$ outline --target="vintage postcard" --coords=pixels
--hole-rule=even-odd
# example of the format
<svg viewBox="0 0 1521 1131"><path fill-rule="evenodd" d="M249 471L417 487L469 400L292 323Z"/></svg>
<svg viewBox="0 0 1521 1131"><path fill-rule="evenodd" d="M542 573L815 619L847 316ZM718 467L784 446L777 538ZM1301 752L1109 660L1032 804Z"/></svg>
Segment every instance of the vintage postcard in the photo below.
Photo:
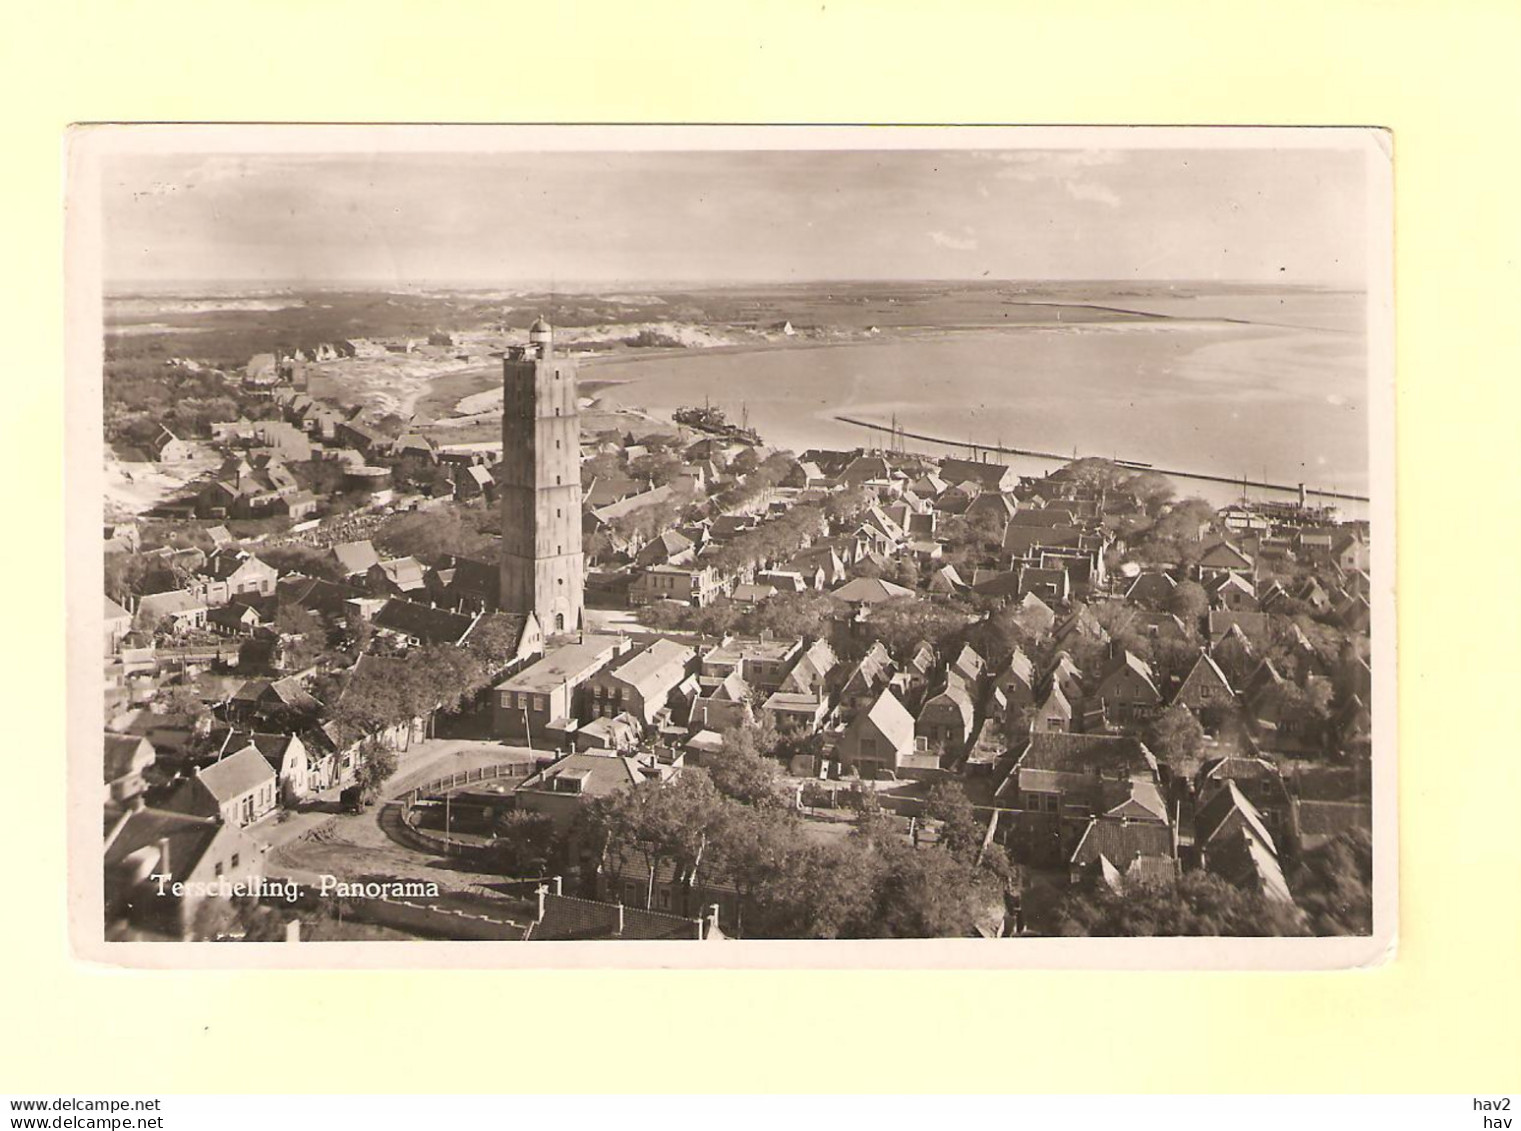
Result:
<svg viewBox="0 0 1521 1131"><path fill-rule="evenodd" d="M145 966L1190 967L1337 968L1382 962L1397 940L1391 140L1383 130L1343 128L113 126L78 126L69 142L70 908L75 953L98 963Z"/></svg>

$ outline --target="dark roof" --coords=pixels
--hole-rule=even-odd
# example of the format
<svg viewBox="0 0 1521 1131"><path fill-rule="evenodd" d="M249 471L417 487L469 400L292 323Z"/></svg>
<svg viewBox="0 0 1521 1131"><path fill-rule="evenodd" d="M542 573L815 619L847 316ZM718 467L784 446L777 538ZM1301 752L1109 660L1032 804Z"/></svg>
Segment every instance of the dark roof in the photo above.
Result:
<svg viewBox="0 0 1521 1131"><path fill-rule="evenodd" d="M1113 736L1092 734L1042 733L1032 735L1029 744L1018 762L1019 768L1081 773L1087 767L1095 765L1116 770L1136 771L1156 768L1155 759L1143 743L1131 736Z"/></svg>
<svg viewBox="0 0 1521 1131"><path fill-rule="evenodd" d="M154 750L150 742L144 737L108 733L104 734L104 781L108 783L124 777L133 771L133 762L143 747L147 748L147 761L151 762L154 757Z"/></svg>
<svg viewBox="0 0 1521 1131"><path fill-rule="evenodd" d="M173 877L182 878L195 867L222 827L218 819L198 817L157 809L145 808L129 814L105 849L104 862L108 867L119 863L138 849L157 846L160 841L167 840L169 849L169 871Z"/></svg>
<svg viewBox="0 0 1521 1131"><path fill-rule="evenodd" d="M397 632L426 644L459 644L474 626L477 618L393 597L375 615L371 623L377 628Z"/></svg>
<svg viewBox="0 0 1521 1131"><path fill-rule="evenodd" d="M1012 471L1007 465L952 458L942 459L939 465L939 473L941 477L953 483L959 483L972 479L985 489L998 490Z"/></svg>
<svg viewBox="0 0 1521 1131"><path fill-rule="evenodd" d="M1266 844L1276 852L1276 848L1257 810L1239 789L1233 780L1227 779L1225 787L1214 793L1195 813L1195 843L1203 845L1213 839L1233 812L1240 812L1243 822Z"/></svg>
<svg viewBox="0 0 1521 1131"><path fill-rule="evenodd" d="M346 601L364 596L364 591L355 587L322 579L296 575L279 579L276 586L276 595L281 604L293 604L329 616L342 615Z"/></svg>
<svg viewBox="0 0 1521 1131"><path fill-rule="evenodd" d="M1080 865L1095 864L1101 855L1123 871L1138 857L1172 857L1172 831L1167 823L1093 817L1073 851L1071 862Z"/></svg>

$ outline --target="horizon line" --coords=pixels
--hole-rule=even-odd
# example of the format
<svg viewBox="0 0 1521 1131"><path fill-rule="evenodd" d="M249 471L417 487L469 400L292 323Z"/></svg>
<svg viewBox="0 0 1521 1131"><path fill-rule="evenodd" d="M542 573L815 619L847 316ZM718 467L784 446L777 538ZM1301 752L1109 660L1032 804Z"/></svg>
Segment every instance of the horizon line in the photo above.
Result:
<svg viewBox="0 0 1521 1131"><path fill-rule="evenodd" d="M1094 284L1149 286L1213 285L1218 286L1265 286L1367 293L1367 285L1347 280L1278 280L1270 278L1150 277L1055 276L998 277L976 276L913 276L782 278L649 279L501 280L423 278L391 281L350 278L303 279L208 276L191 278L119 278L102 280L104 293L145 287L246 286L289 290L310 289L401 290L424 288L464 291L513 290L530 294L573 294L614 288L677 289L717 289L762 286L957 284L1009 285Z"/></svg>

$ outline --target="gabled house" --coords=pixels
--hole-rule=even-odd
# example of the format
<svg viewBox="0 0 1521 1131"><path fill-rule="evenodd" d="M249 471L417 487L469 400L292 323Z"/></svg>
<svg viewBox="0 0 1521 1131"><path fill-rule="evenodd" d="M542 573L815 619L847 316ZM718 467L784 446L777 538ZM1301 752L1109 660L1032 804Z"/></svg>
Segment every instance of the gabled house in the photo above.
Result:
<svg viewBox="0 0 1521 1131"><path fill-rule="evenodd" d="M1208 806L1217 794L1232 784L1252 804L1266 829L1278 843L1282 844L1291 824L1294 802L1277 765L1268 759L1258 756L1234 754L1209 760L1202 765L1195 779L1195 794L1199 806Z"/></svg>
<svg viewBox="0 0 1521 1131"><path fill-rule="evenodd" d="M205 598L190 591L181 589L146 595L139 599L137 615L143 625L176 634L206 627L208 608Z"/></svg>
<svg viewBox="0 0 1521 1131"><path fill-rule="evenodd" d="M626 713L637 719L646 728L654 727L671 694L687 675L696 657L695 649L673 640L662 638L591 676L583 689L583 714L585 718L608 717Z"/></svg>
<svg viewBox="0 0 1521 1131"><path fill-rule="evenodd" d="M1136 819L1105 814L1090 818L1068 860L1069 883L1097 882L1117 892L1153 884L1164 884L1177 879L1179 872L1174 831L1164 815L1157 819Z"/></svg>
<svg viewBox="0 0 1521 1131"><path fill-rule="evenodd" d="M960 483L971 480L983 491L997 493L1012 493L1019 484L1019 478L1013 468L1002 464L955 458L947 458L940 461L939 476L947 482Z"/></svg>
<svg viewBox="0 0 1521 1131"><path fill-rule="evenodd" d="M659 565L688 565L696 559L696 549L691 540L674 530L666 530L655 537L640 550L635 559L637 565L644 567Z"/></svg>
<svg viewBox="0 0 1521 1131"><path fill-rule="evenodd" d="M629 650L630 645L626 638L610 636L584 636L576 642L551 650L540 659L494 687L494 733L512 740L544 741L552 727L559 729L573 726L585 682L602 667Z"/></svg>
<svg viewBox="0 0 1521 1131"><path fill-rule="evenodd" d="M144 737L108 732L104 733L103 775L109 801L117 805L125 804L144 793L147 787L144 772L156 761L156 753L152 744Z"/></svg>
<svg viewBox="0 0 1521 1131"><path fill-rule="evenodd" d="M199 909L220 883L246 883L263 875L266 851L234 823L155 808L131 808L107 831L104 849L104 884L105 916L108 938L132 938L137 930L177 939L189 937Z"/></svg>
<svg viewBox="0 0 1521 1131"><path fill-rule="evenodd" d="M915 735L924 739L930 748L938 746L948 752L960 754L972 734L974 715L973 701L965 683L954 671L948 674L946 686L937 694L928 698L920 709L915 725Z"/></svg>
<svg viewBox="0 0 1521 1131"><path fill-rule="evenodd" d="M244 722L258 720L287 724L298 721L313 721L321 714L322 704L303 688L296 678L288 677L276 680L256 679L245 681L227 702L228 716L236 721Z"/></svg>
<svg viewBox="0 0 1521 1131"><path fill-rule="evenodd" d="M259 820L275 809L279 799L277 775L256 746L250 744L206 767L197 767L171 798L168 807L173 811L206 817L215 817L230 825L246 826Z"/></svg>
<svg viewBox="0 0 1521 1131"><path fill-rule="evenodd" d="M859 711L840 734L835 747L835 755L844 769L853 770L864 779L874 779L884 772L894 772L905 764L915 750L915 721L890 690L883 689L868 710Z"/></svg>
<svg viewBox="0 0 1521 1131"><path fill-rule="evenodd" d="M1194 845L1202 865L1230 882L1276 902L1292 903L1292 897L1278 860L1278 849L1260 814L1232 779L1227 779L1223 786L1196 810Z"/></svg>
<svg viewBox="0 0 1521 1131"><path fill-rule="evenodd" d="M249 595L268 596L275 592L279 576L279 571L253 555L234 549L215 552L207 561L201 572L202 584L210 601L221 605L236 597Z"/></svg>
<svg viewBox="0 0 1521 1131"><path fill-rule="evenodd" d="M1034 705L1036 677L1033 663L1023 650L1016 647L1012 652L1009 663L995 680L995 688L1002 693L1009 709L1030 707Z"/></svg>
<svg viewBox="0 0 1521 1131"><path fill-rule="evenodd" d="M414 557L406 556L400 558L378 561L369 567L366 573L366 584L373 594L385 596L399 596L427 590L426 567Z"/></svg>
<svg viewBox="0 0 1521 1131"><path fill-rule="evenodd" d="M1080 602L1074 605L1071 612L1053 631L1053 643L1058 649L1065 650L1084 643L1109 644L1109 634L1090 607Z"/></svg>
<svg viewBox="0 0 1521 1131"><path fill-rule="evenodd" d="M1074 731L1074 708L1063 691L1060 683L1053 681L1050 685L1043 700L1036 708L1029 725L1030 733L1062 733Z"/></svg>
<svg viewBox="0 0 1521 1131"><path fill-rule="evenodd" d="M1170 844L1174 844L1168 807L1160 792L1157 761L1144 744L1130 736L1037 732L1033 734L995 795L995 804L1020 811L1004 833L1017 858L1048 865L1071 865L1076 861L1081 869L1098 865L1098 858L1115 851L1109 838L1111 826L1139 823L1167 830ZM1078 856L1076 850L1088 835L1099 837ZM1101 829L1093 829L1094 818L1100 819ZM1160 847L1160 838L1145 843ZM1128 866L1110 856L1111 864Z"/></svg>
<svg viewBox="0 0 1521 1131"><path fill-rule="evenodd" d="M1072 580L1068 569L1064 567L1046 568L1035 566L1021 566L1018 571L1017 593L1021 596L1029 594L1038 597L1044 602L1064 603L1072 598Z"/></svg>
<svg viewBox="0 0 1521 1131"><path fill-rule="evenodd" d="M368 540L334 544L328 551L328 557L350 578L366 576L373 567L379 564L380 558L372 543Z"/></svg>
<svg viewBox="0 0 1521 1131"><path fill-rule="evenodd" d="M1107 718L1121 725L1135 724L1147 721L1156 715L1162 706L1162 697L1155 678L1149 665L1127 649L1122 649L1096 684L1091 698L1102 704Z"/></svg>
<svg viewBox="0 0 1521 1131"><path fill-rule="evenodd" d="M1036 593L1025 593L1015 604L1010 615L1013 622L1029 634L1038 638L1044 636L1052 631L1056 622L1056 613Z"/></svg>
<svg viewBox="0 0 1521 1131"><path fill-rule="evenodd" d="M832 591L830 595L841 601L859 607L883 603L894 600L914 596L914 591L906 587L874 577L858 577Z"/></svg>
<svg viewBox="0 0 1521 1131"><path fill-rule="evenodd" d="M107 654L115 652L121 641L132 629L132 614L108 596L104 596L104 636L105 650Z"/></svg>
<svg viewBox="0 0 1521 1131"><path fill-rule="evenodd" d="M1201 581L1207 582L1218 579L1224 574L1239 573L1248 578L1255 577L1255 564L1252 558L1230 541L1222 540L1203 549L1198 560L1197 568Z"/></svg>
<svg viewBox="0 0 1521 1131"><path fill-rule="evenodd" d="M159 431L149 445L150 451L155 461L162 463L182 463L193 459L197 453L197 446L191 442L178 437L165 426L160 426Z"/></svg>
<svg viewBox="0 0 1521 1131"><path fill-rule="evenodd" d="M949 670L963 679L969 687L975 689L980 687L984 674L986 665L982 658L970 644L964 644L949 666Z"/></svg>
<svg viewBox="0 0 1521 1131"><path fill-rule="evenodd" d="M383 637L392 639L405 646L434 645L463 646L480 619L480 614L470 615L451 611L398 598L391 598L386 601L370 620L373 631Z"/></svg>
<svg viewBox="0 0 1521 1131"><path fill-rule="evenodd" d="M1169 575L1157 570L1148 570L1138 574L1126 590L1124 595L1127 602L1158 608L1163 608L1171 597L1178 583Z"/></svg>
<svg viewBox="0 0 1521 1131"><path fill-rule="evenodd" d="M1235 693L1223 671L1209 654L1203 651L1173 696L1173 705L1181 704L1201 714L1208 712L1217 715L1235 704Z"/></svg>
<svg viewBox="0 0 1521 1131"><path fill-rule="evenodd" d="M1257 611L1258 601L1254 584L1243 573L1227 572L1216 575L1204 586L1212 604L1217 608L1233 611Z"/></svg>
<svg viewBox="0 0 1521 1131"><path fill-rule="evenodd" d="M1209 649L1211 656L1234 687L1243 682L1256 668L1258 661L1256 651L1239 626L1232 625L1226 635Z"/></svg>
<svg viewBox="0 0 1521 1131"><path fill-rule="evenodd" d="M1256 649L1271 643L1271 628L1267 616L1261 613L1213 609L1208 612L1207 625L1211 644L1219 643L1230 631L1233 625L1238 627Z"/></svg>
<svg viewBox="0 0 1521 1131"><path fill-rule="evenodd" d="M706 690L694 701L688 726L692 730L712 730L721 732L752 723L754 717L751 705L751 688L737 671L732 671L714 686Z"/></svg>
<svg viewBox="0 0 1521 1131"><path fill-rule="evenodd" d="M969 588L953 564L946 564L933 571L930 576L926 587L929 593L955 597Z"/></svg>

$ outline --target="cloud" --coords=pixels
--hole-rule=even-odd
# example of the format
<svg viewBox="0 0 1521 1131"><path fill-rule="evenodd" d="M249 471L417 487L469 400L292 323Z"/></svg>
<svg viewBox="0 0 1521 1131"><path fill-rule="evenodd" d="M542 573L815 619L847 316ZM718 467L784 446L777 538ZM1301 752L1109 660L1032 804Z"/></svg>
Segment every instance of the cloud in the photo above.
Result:
<svg viewBox="0 0 1521 1131"><path fill-rule="evenodd" d="M965 228L966 236L957 236L942 231L934 230L928 232L929 239L938 246L954 250L963 251L976 250L978 243L970 228Z"/></svg>

